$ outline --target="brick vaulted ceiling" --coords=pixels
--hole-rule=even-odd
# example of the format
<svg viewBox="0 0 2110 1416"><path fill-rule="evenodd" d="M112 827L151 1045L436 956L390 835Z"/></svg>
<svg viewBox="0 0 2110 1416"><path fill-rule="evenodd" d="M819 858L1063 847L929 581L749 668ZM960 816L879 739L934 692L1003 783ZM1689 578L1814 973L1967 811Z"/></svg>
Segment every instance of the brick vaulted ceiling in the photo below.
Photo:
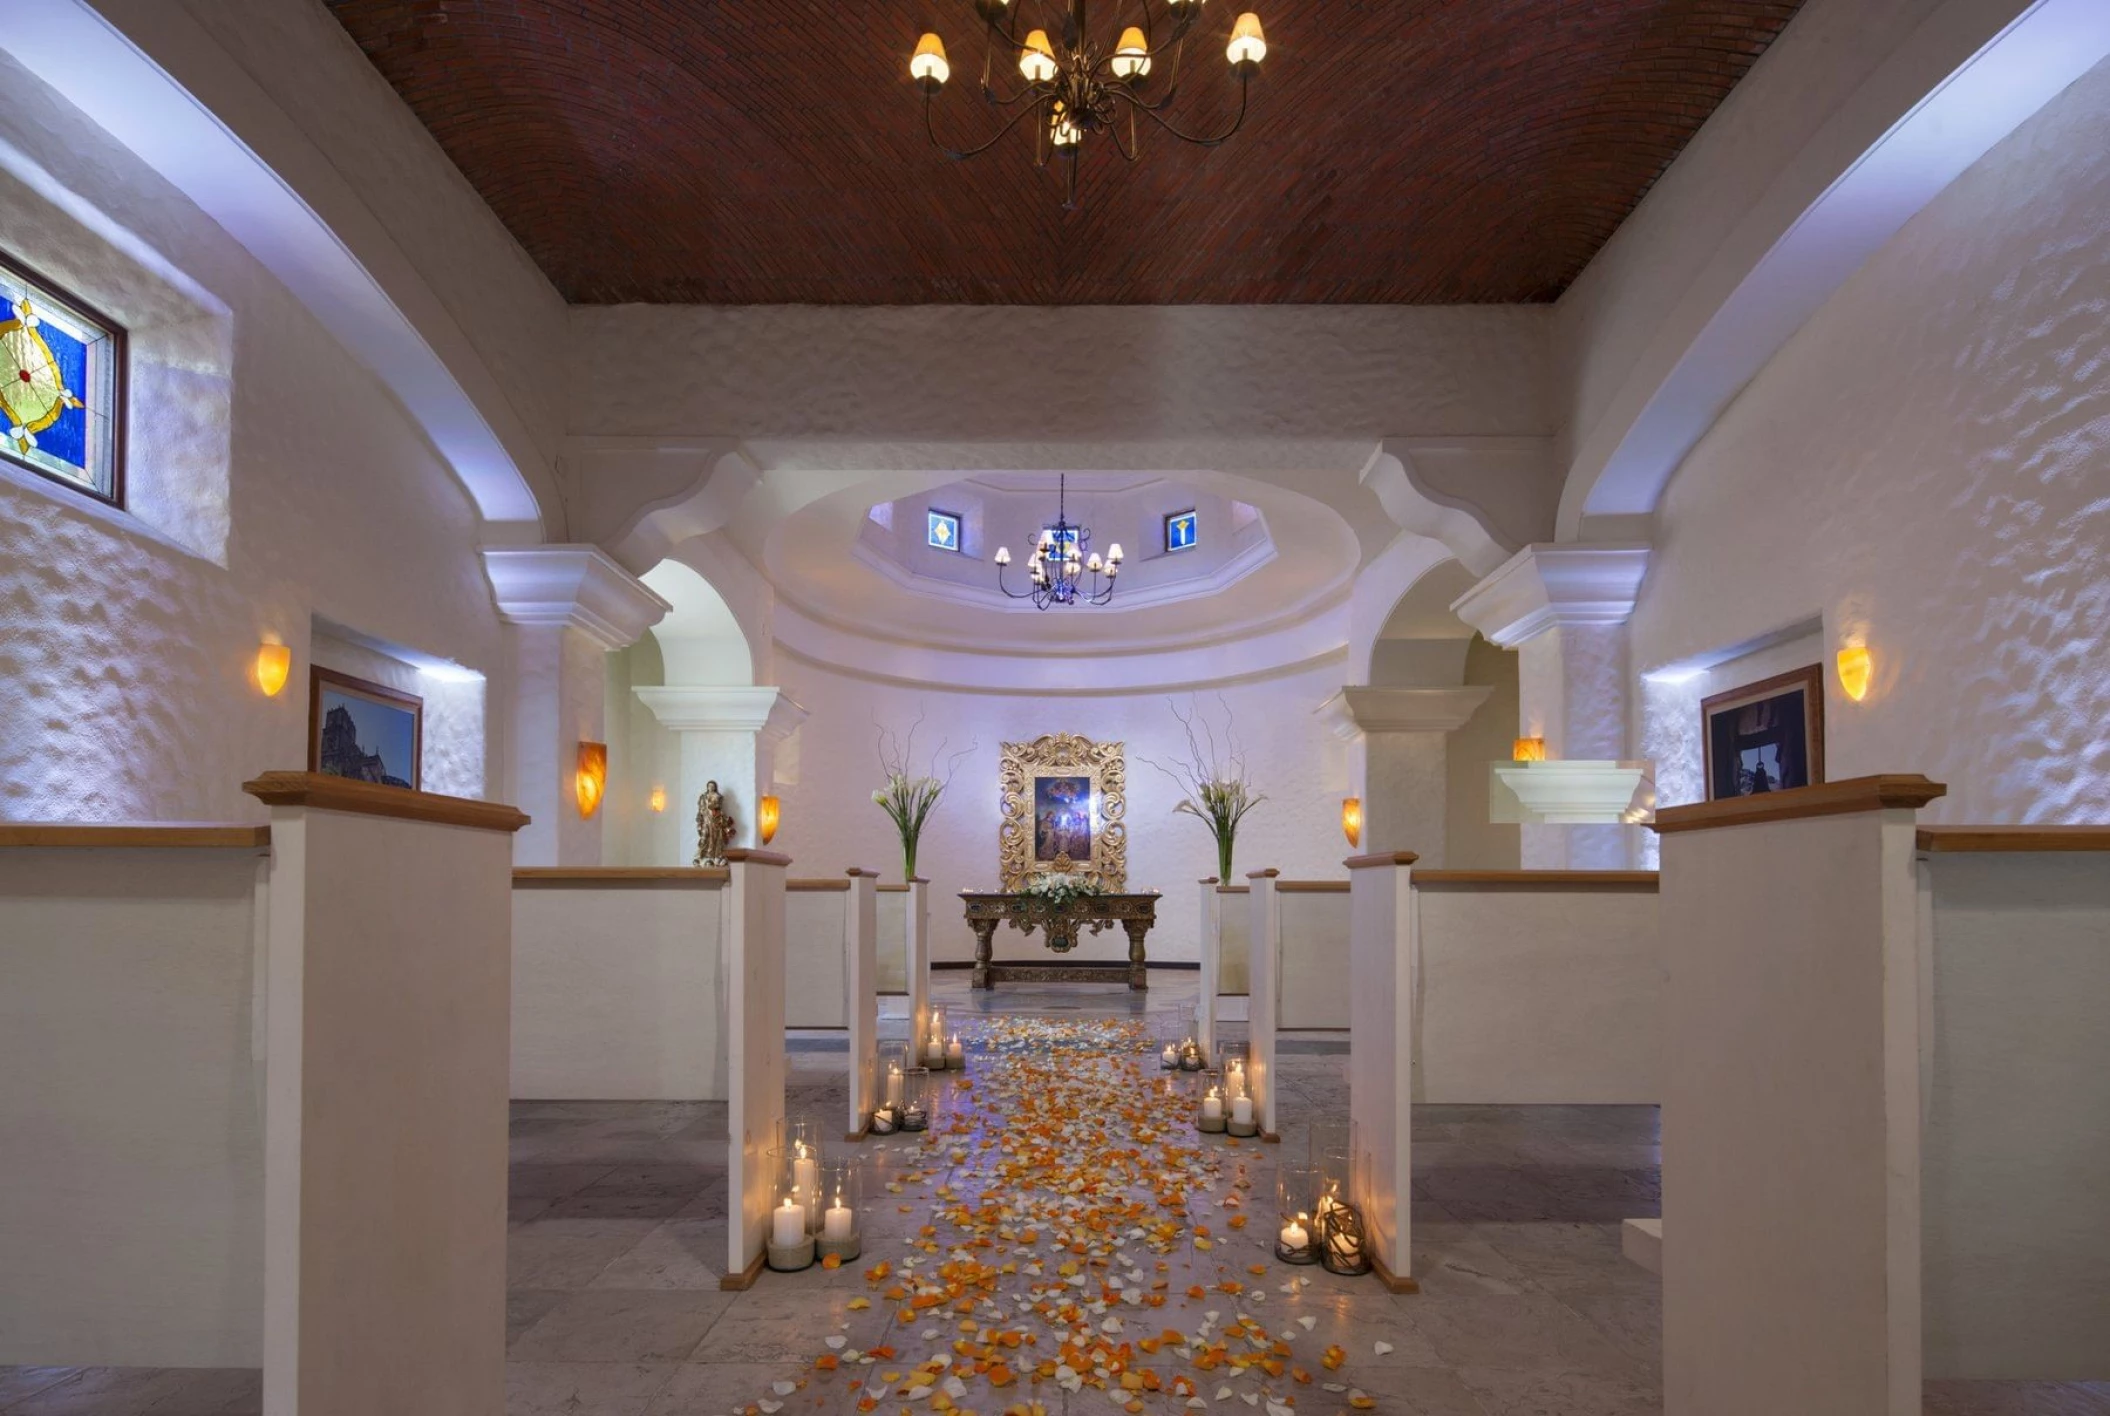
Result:
<svg viewBox="0 0 2110 1416"><path fill-rule="evenodd" d="M1080 210L1062 211L1056 171L1035 169L1023 128L989 154L957 165L928 148L905 58L926 26L945 35L955 71L936 113L940 135L961 146L989 121L975 93L983 49L971 0L329 0L333 13L560 290L576 303L1460 303L1549 301L1566 288L1798 8L1801 0L1254 0L1270 40L1245 130L1213 152L1146 137L1142 161L1126 166L1098 139L1083 160ZM1221 50L1238 0L1214 0L1190 43L1183 109L1202 128L1236 102ZM1136 0L1097 0L1090 12L1095 36Z"/></svg>

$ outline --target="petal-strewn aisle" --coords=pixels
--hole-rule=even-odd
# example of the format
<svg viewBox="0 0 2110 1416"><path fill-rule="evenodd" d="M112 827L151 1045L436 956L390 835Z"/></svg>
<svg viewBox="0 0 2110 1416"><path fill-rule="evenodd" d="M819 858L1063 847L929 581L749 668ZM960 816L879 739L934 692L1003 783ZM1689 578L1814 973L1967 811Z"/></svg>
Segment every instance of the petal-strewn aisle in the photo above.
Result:
<svg viewBox="0 0 2110 1416"><path fill-rule="evenodd" d="M799 1405L918 1416L918 1409L961 1416L1044 1416L1048 1410L1149 1412L1249 1407L1276 1416L1369 1409L1377 1403L1350 1383L1357 1358L1385 1359L1400 1337L1350 1320L1343 1304L1306 1301L1345 1282L1274 1262L1273 1147L1195 1131L1190 1086L1161 1072L1141 1023L991 1019L973 1030L969 1072L948 1080L928 1133L865 1143L878 1181L867 1190L867 1210L906 1218L876 1224L838 1331L817 1336L805 1379L775 1381L747 1410L765 1416ZM764 1285L794 1287L818 1275L769 1276Z"/></svg>

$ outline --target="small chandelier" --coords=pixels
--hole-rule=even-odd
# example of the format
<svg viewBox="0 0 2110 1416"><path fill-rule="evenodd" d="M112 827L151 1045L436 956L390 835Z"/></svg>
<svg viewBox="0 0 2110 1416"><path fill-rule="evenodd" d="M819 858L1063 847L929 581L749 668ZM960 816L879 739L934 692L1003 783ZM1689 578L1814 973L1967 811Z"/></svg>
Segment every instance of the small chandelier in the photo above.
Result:
<svg viewBox="0 0 2110 1416"><path fill-rule="evenodd" d="M1005 568L1012 562L1008 546L1000 546L995 555L1000 590L1012 599L1031 599L1037 609L1082 604L1102 606L1110 602L1124 553L1118 541L1110 546L1104 558L1090 550L1090 530L1066 521L1066 478L1058 478L1058 521L1042 530L1029 563L1030 585L1026 591L1012 591L1005 580Z"/></svg>
<svg viewBox="0 0 2110 1416"><path fill-rule="evenodd" d="M1267 50L1258 15L1242 11L1234 22L1225 53L1239 84L1239 109L1227 127L1212 135L1196 135L1177 127L1164 115L1177 99L1185 43L1207 0L1134 0L1141 24L1126 25L1110 48L1086 35L1086 0L972 0L985 25L986 43L981 89L992 110L1017 109L985 142L955 150L936 138L931 102L950 76L950 67L941 37L924 32L909 62L910 75L925 96L926 131L932 145L956 161L986 152L1023 121L1034 129L1036 164L1044 167L1052 156L1063 160L1066 208L1076 207L1077 159L1086 135L1106 133L1126 161L1139 157L1138 116L1185 142L1212 148L1236 134L1246 117L1249 84ZM1021 39L1015 10L1032 3L1045 27L1050 7L1059 8L1055 41L1047 27L1029 28ZM997 53L1014 63L1025 84L1006 95L992 82ZM1151 94L1154 72L1162 83L1162 92Z"/></svg>

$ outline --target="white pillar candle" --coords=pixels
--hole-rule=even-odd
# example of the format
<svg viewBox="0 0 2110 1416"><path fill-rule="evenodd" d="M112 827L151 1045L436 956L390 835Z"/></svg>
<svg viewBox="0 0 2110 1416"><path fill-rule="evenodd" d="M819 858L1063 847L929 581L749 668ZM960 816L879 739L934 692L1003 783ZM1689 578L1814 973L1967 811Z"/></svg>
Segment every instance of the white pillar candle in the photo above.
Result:
<svg viewBox="0 0 2110 1416"><path fill-rule="evenodd" d="M956 1061L964 1059L964 1052L963 1043L956 1033L950 1041L946 1050L947 1061Z"/></svg>
<svg viewBox="0 0 2110 1416"><path fill-rule="evenodd" d="M899 1108L902 1101L902 1072L898 1065L890 1065L886 1084L885 1105L891 1108Z"/></svg>
<svg viewBox="0 0 2110 1416"><path fill-rule="evenodd" d="M1223 1115L1222 1100L1214 1087L1203 1098L1201 1113L1204 1120L1221 1120Z"/></svg>
<svg viewBox="0 0 2110 1416"><path fill-rule="evenodd" d="M800 1244L806 1237L806 1207L787 1197L783 1204L773 1213L772 1226L773 1243L780 1248L788 1248Z"/></svg>
<svg viewBox="0 0 2110 1416"><path fill-rule="evenodd" d="M843 1204L839 1195L835 1204L827 1208L824 1215L823 1237L832 1242L841 1242L849 1240L853 1231L851 1210Z"/></svg>
<svg viewBox="0 0 2110 1416"><path fill-rule="evenodd" d="M1161 1058L1164 1066L1169 1068L1176 1064L1178 1050L1174 1044L1167 1044L1163 1051Z"/></svg>
<svg viewBox="0 0 2110 1416"><path fill-rule="evenodd" d="M945 1059L945 1050L943 1040L939 1035L934 1033L929 1038L926 1044L924 1053L927 1063L941 1067Z"/></svg>
<svg viewBox="0 0 2110 1416"><path fill-rule="evenodd" d="M818 1185L818 1158L811 1154L801 1142L794 1163L793 1179L796 1194L801 1197L817 1197Z"/></svg>
<svg viewBox="0 0 2110 1416"><path fill-rule="evenodd" d="M1301 1214L1282 1228L1279 1236L1281 1244L1285 1249L1295 1250L1305 1248L1309 1242L1309 1231L1301 1224Z"/></svg>
<svg viewBox="0 0 2110 1416"><path fill-rule="evenodd" d="M1231 1121L1240 1125L1248 1125L1252 1123L1253 1115L1253 1104L1250 1097L1239 1095L1232 1099Z"/></svg>

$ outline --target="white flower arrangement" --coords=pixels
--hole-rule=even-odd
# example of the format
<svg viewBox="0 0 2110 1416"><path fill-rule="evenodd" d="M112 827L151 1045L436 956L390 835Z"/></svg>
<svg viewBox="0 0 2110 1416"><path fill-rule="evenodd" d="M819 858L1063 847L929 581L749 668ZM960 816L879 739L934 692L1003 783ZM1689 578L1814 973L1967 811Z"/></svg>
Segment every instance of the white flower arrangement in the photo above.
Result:
<svg viewBox="0 0 2110 1416"><path fill-rule="evenodd" d="M1098 884L1083 876L1051 871L1031 875L1022 885L1018 893L1023 897L1054 910L1063 909L1077 899L1097 896L1104 893Z"/></svg>

